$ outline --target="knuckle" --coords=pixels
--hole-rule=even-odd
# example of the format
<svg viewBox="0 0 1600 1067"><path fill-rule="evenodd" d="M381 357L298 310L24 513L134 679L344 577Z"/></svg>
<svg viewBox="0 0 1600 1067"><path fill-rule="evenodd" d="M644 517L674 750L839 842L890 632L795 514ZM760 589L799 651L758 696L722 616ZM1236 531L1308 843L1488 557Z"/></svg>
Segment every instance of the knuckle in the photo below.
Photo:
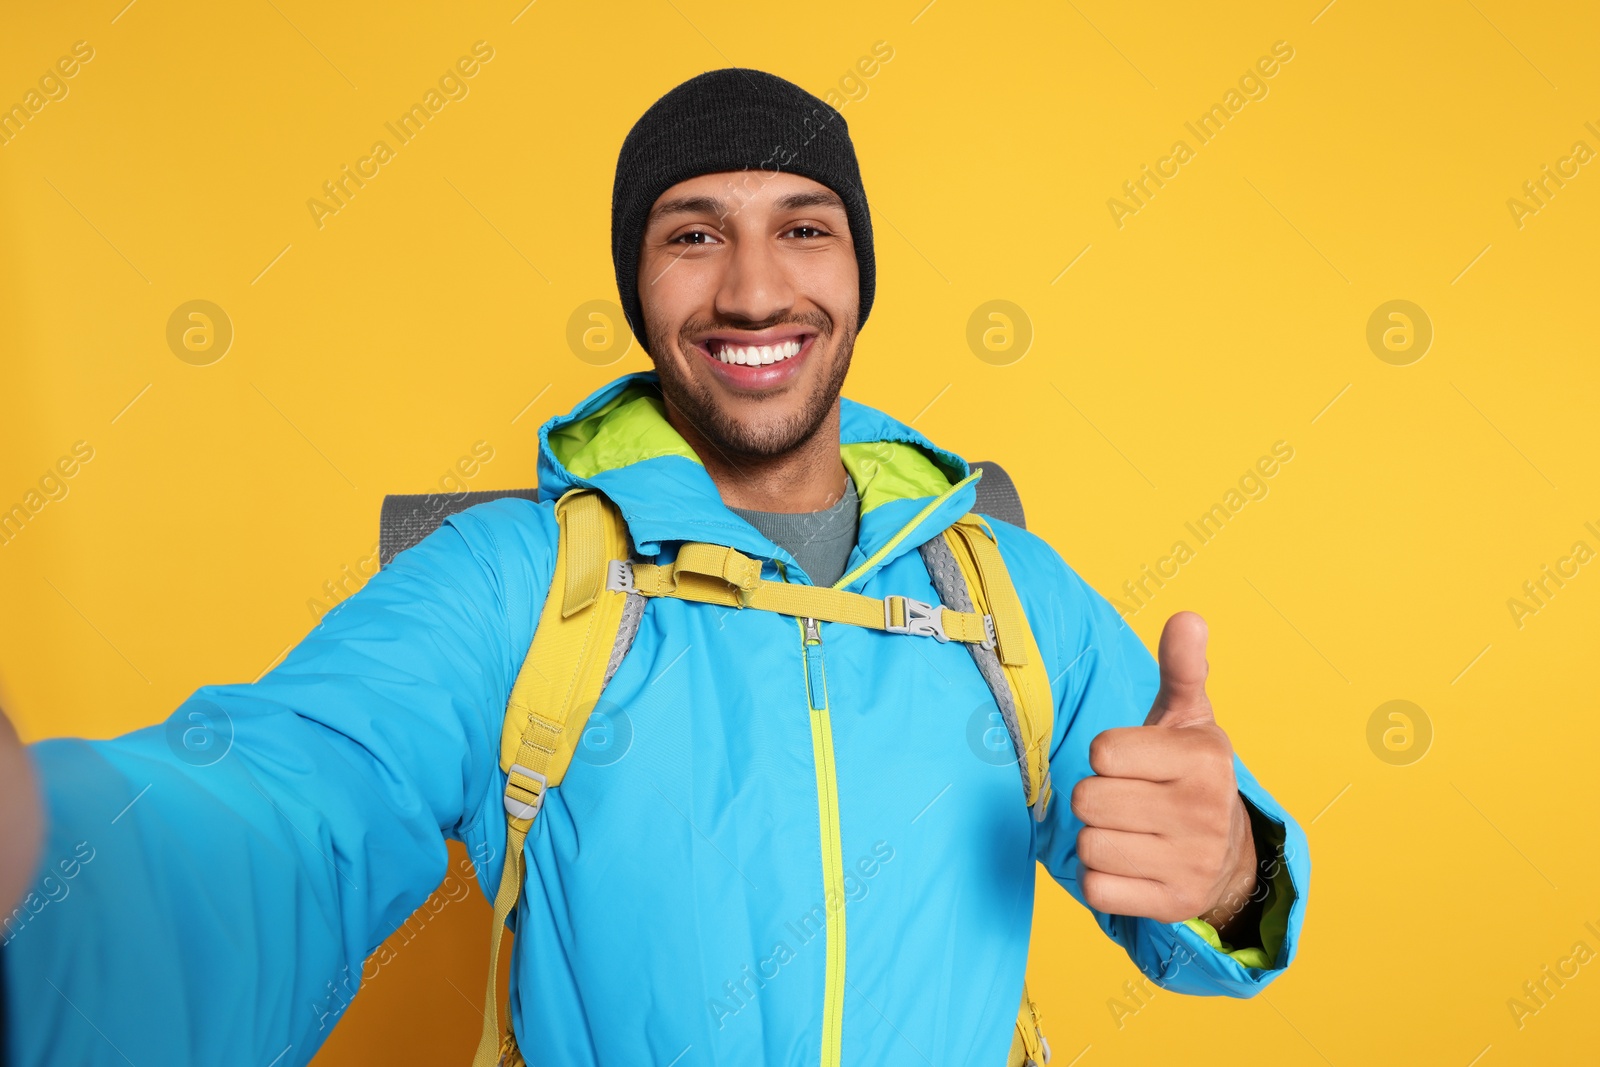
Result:
<svg viewBox="0 0 1600 1067"><path fill-rule="evenodd" d="M1098 770L1108 764L1117 749L1116 741L1113 735L1109 731L1098 734L1091 742L1089 748L1089 757L1091 765Z"/></svg>
<svg viewBox="0 0 1600 1067"><path fill-rule="evenodd" d="M1105 880L1097 871L1087 870L1081 875L1080 886L1085 903L1096 911L1111 912L1111 900L1105 889Z"/></svg>
<svg viewBox="0 0 1600 1067"><path fill-rule="evenodd" d="M1099 838L1096 832L1090 827L1085 827L1077 834L1076 846L1079 859L1087 867L1094 867L1099 847Z"/></svg>
<svg viewBox="0 0 1600 1067"><path fill-rule="evenodd" d="M1071 790L1070 806L1073 814L1081 821L1087 824L1090 820L1090 810L1091 796L1093 791L1092 778L1086 777L1078 781Z"/></svg>

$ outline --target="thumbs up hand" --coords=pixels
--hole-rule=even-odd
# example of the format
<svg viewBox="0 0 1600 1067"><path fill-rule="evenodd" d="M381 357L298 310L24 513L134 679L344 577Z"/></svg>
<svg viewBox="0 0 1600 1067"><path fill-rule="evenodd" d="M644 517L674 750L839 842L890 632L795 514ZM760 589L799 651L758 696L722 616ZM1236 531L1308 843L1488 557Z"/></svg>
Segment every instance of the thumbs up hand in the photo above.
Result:
<svg viewBox="0 0 1600 1067"><path fill-rule="evenodd" d="M1083 870L1080 885L1086 902L1098 911L1174 923L1199 916L1212 924L1226 940L1231 924L1245 912L1256 885L1256 852L1249 816L1236 786L1231 741L1217 724L1204 685L1208 671L1205 621L1193 612L1181 612L1168 619L1159 643L1160 688L1143 725L1108 729L1093 739L1088 752L1093 775L1078 781L1071 794L1071 810L1085 824L1076 841Z"/></svg>

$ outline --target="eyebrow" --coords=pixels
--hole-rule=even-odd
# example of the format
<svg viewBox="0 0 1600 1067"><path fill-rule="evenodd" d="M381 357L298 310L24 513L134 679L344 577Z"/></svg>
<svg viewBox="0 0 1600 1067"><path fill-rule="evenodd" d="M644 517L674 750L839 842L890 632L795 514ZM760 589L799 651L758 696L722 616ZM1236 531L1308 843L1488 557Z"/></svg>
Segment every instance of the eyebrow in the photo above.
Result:
<svg viewBox="0 0 1600 1067"><path fill-rule="evenodd" d="M647 225L664 216L675 214L710 214L720 219L727 214L726 206L722 200L712 196L700 195L677 198L659 203L652 210L647 220ZM774 206L777 210L787 211L810 207L829 207L846 210L842 200L832 191L824 189L793 193L779 199Z"/></svg>
<svg viewBox="0 0 1600 1067"><path fill-rule="evenodd" d="M790 210L816 206L833 207L843 211L845 207L841 199L830 190L814 190L791 194L780 199L774 206L780 210Z"/></svg>
<svg viewBox="0 0 1600 1067"><path fill-rule="evenodd" d="M723 202L714 197L701 195L677 198L659 203L652 209L647 220L647 224L661 217L672 214L711 214L720 218L725 213Z"/></svg>

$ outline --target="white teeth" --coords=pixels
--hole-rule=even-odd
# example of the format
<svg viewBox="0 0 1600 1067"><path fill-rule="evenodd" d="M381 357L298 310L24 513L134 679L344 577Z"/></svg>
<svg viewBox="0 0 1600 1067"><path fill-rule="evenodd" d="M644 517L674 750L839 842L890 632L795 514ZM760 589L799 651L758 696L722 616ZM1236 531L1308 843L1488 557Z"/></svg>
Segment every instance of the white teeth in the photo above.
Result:
<svg viewBox="0 0 1600 1067"><path fill-rule="evenodd" d="M799 340L790 340L779 344L764 346L741 346L723 345L715 354L716 358L727 364L745 365L754 366L775 363L798 354L802 346Z"/></svg>

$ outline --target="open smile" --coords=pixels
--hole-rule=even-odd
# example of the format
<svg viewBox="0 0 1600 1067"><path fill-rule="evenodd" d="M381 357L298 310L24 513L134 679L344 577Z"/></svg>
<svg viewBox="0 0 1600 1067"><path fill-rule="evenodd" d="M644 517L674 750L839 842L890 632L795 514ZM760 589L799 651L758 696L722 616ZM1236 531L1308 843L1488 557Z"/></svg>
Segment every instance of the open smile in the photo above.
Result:
<svg viewBox="0 0 1600 1067"><path fill-rule="evenodd" d="M717 378L737 390L762 390L785 382L796 374L811 350L817 334L811 330L789 328L755 333L730 331L712 334L698 340L693 346L710 364Z"/></svg>

